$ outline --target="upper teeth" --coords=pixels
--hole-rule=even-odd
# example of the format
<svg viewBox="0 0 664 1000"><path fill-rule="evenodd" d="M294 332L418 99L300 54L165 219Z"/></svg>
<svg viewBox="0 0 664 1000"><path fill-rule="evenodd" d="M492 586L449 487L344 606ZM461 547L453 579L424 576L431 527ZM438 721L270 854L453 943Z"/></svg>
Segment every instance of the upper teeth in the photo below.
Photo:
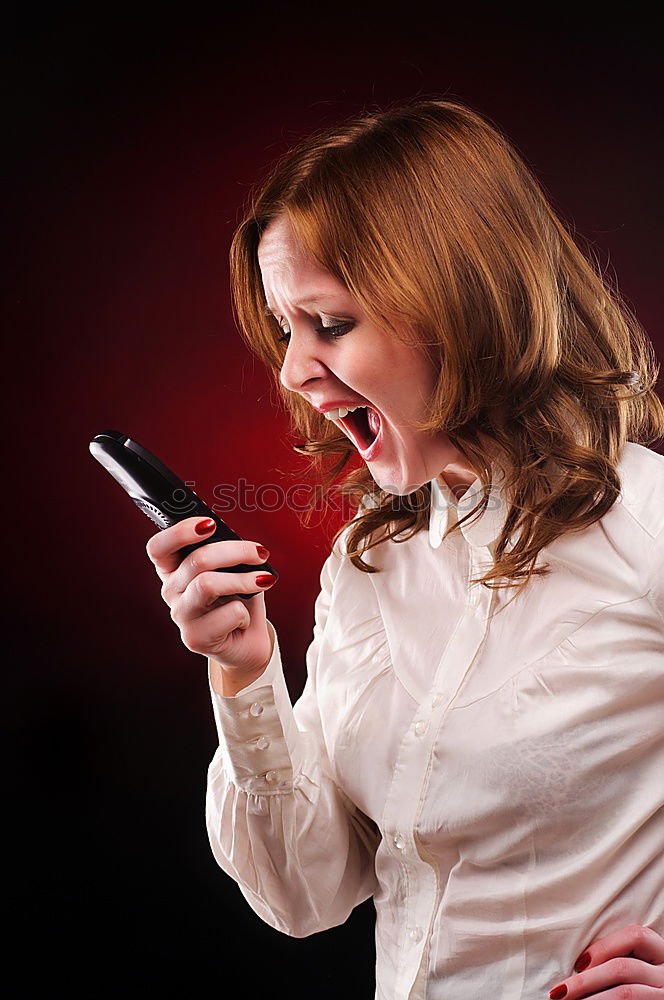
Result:
<svg viewBox="0 0 664 1000"><path fill-rule="evenodd" d="M359 408L366 408L363 403L360 405L348 408L332 409L324 413L325 418L333 421L345 417L349 412L353 412Z"/></svg>

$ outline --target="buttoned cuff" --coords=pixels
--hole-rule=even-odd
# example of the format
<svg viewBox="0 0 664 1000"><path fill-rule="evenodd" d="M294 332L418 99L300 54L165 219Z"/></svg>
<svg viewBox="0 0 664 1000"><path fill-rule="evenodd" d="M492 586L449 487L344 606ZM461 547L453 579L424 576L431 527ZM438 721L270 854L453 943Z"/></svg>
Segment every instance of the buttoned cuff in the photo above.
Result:
<svg viewBox="0 0 664 1000"><path fill-rule="evenodd" d="M210 680L210 661L208 657L208 678L214 716L225 769L237 786L252 794L271 794L290 791L300 770L302 736L297 727L283 671L276 632L271 622L266 620L274 642L272 656L263 674L234 696L223 696L213 689Z"/></svg>

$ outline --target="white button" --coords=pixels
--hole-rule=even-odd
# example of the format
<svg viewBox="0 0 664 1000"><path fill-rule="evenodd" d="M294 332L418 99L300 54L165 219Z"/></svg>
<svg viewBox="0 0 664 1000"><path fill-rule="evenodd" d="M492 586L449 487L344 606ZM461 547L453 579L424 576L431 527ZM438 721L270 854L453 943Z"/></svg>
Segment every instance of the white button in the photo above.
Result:
<svg viewBox="0 0 664 1000"><path fill-rule="evenodd" d="M403 850L406 846L406 842L400 834L396 834L393 839L394 846L399 850Z"/></svg>
<svg viewBox="0 0 664 1000"><path fill-rule="evenodd" d="M416 943L421 940L423 933L421 927L416 926L409 932L409 936L412 941Z"/></svg>
<svg viewBox="0 0 664 1000"><path fill-rule="evenodd" d="M444 700L444 695L441 693L437 693L434 697L432 701L432 707L435 708L439 706Z"/></svg>
<svg viewBox="0 0 664 1000"><path fill-rule="evenodd" d="M254 717L258 717L263 713L264 709L262 704L258 702L254 702L251 706L249 710L250 714Z"/></svg>
<svg viewBox="0 0 664 1000"><path fill-rule="evenodd" d="M265 776L267 782L272 783L276 782L279 776L277 771L273 770L269 770Z"/></svg>
<svg viewBox="0 0 664 1000"><path fill-rule="evenodd" d="M256 742L256 749L261 750L267 749L270 745L270 740L264 736L260 736Z"/></svg>
<svg viewBox="0 0 664 1000"><path fill-rule="evenodd" d="M420 720L414 725L415 732L418 736L422 736L426 733L429 724L427 720Z"/></svg>

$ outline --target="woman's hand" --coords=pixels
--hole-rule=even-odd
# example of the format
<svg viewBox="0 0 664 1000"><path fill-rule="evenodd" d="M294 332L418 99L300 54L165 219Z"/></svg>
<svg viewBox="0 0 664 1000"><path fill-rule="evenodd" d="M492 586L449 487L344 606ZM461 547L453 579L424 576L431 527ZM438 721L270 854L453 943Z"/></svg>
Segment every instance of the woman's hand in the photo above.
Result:
<svg viewBox="0 0 664 1000"><path fill-rule="evenodd" d="M630 925L595 941L579 956L573 968L578 972L564 980L550 991L550 1000L572 1000L589 997L605 1000L652 1000L664 998L664 939L652 928L635 925Z"/></svg>
<svg viewBox="0 0 664 1000"><path fill-rule="evenodd" d="M272 641L266 622L265 599L261 592L260 573L232 573L216 572L216 568L256 563L258 571L269 555L255 543L243 540L227 540L201 545L183 558L179 550L189 544L199 542L206 535L195 531L208 520L199 517L185 519L151 536L146 547L148 555L162 581L161 596L170 609L171 617L179 628L184 645L191 651L210 657L236 676L246 678L253 674L259 675L269 662L272 651ZM238 593L257 594L248 601L230 596ZM214 522L210 522L209 537L216 529Z"/></svg>

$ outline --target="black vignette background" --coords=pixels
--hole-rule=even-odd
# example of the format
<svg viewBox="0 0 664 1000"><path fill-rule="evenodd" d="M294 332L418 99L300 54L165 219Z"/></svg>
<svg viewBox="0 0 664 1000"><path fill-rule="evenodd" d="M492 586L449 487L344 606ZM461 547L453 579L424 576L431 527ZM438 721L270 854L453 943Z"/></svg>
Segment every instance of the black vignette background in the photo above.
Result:
<svg viewBox="0 0 664 1000"><path fill-rule="evenodd" d="M464 101L502 127L537 174L558 211L595 250L663 354L659 281L661 144L655 29L643 15L611 25L558 12L545 24L525 16L435 14L411 6L395 20L381 7L328 8L265 6L212 14L202 7L155 10L104 5L35 9L12 4L4 35L7 292L3 343L7 438L5 538L11 557L5 663L10 754L6 901L13 931L5 982L9 996L226 996L236 980L247 997L374 996L373 905L367 900L342 927L298 941L263 924L212 858L204 826L205 777L216 743L203 660L183 647L144 549L152 528L88 454L89 438L110 426L127 432L163 458L207 500L219 484L278 484L301 465L264 371L251 359L231 319L227 250L247 196L272 161L309 131L349 115L421 96L447 96ZM267 598L268 614L278 631L292 698L301 692L319 574L338 514L303 527L296 512L266 496L258 511L238 510L228 522L243 536L267 546L282 578Z"/></svg>

